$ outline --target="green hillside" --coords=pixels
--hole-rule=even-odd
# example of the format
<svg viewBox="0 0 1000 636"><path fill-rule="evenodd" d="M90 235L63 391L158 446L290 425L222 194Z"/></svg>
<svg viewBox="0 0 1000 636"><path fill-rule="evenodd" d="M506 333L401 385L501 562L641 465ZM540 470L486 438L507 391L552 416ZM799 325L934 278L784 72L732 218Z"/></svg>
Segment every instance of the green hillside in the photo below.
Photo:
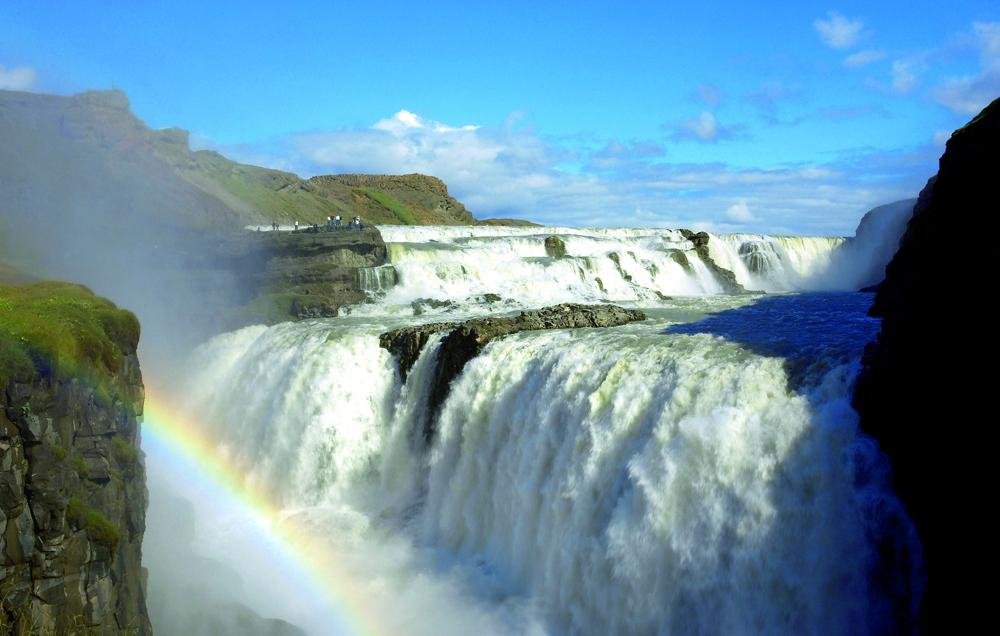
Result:
<svg viewBox="0 0 1000 636"><path fill-rule="evenodd" d="M123 92L113 90L58 96L0 90L0 180L0 213L17 221L55 221L84 207L88 221L114 223L139 219L172 226L198 228L281 222L323 223L329 215L360 216L368 223L401 224L472 224L476 221L460 202L450 196L443 181L427 176L330 175L305 180L291 173L237 163L212 150L191 151L187 132L179 129L152 130L135 117Z"/></svg>

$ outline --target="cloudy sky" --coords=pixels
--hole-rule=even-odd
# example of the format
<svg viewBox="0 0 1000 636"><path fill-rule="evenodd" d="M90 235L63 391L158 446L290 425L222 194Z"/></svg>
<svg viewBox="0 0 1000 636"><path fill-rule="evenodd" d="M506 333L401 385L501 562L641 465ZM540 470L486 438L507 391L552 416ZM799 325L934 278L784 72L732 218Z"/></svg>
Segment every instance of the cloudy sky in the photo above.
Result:
<svg viewBox="0 0 1000 636"><path fill-rule="evenodd" d="M305 176L335 172L424 173L438 175L478 217L510 216L563 225L678 226L785 233L850 234L863 212L875 205L915 195L932 173L949 134L1000 94L1000 4L996 0L877 2L717 2L489 3L315 2L60 2L5 0L0 4L0 89L64 93L115 85L129 93L135 113L153 127L179 126L191 130L197 146L215 148L240 160L291 170Z"/></svg>

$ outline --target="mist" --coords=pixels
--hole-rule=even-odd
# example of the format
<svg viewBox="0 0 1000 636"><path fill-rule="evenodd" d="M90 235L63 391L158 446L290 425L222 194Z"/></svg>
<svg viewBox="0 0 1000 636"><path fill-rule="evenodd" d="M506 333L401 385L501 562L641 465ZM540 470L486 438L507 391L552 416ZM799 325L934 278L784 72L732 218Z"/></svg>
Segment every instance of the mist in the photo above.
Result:
<svg viewBox="0 0 1000 636"><path fill-rule="evenodd" d="M234 326L230 310L246 300L248 291L221 247L247 223L229 205L176 175L175 167L163 159L163 144L188 146L183 131L151 131L131 114L125 94L111 90L67 97L0 91L4 117L0 118L0 176L0 259L40 278L78 282L136 314L141 323L140 358L146 388L178 405L190 402L190 357L199 344ZM292 636L347 631L327 596L320 595L280 553L269 530L201 473L202 468L155 442L148 430L143 440L150 498L142 558L148 570L147 606L156 634ZM393 628L417 634L531 632L532 618L523 601L509 601L473 568L442 562L445 557L391 533L372 534L354 516L323 509L307 510L316 533L332 534L338 569L349 569L360 592ZM257 264L244 257L238 266L252 270Z"/></svg>
<svg viewBox="0 0 1000 636"><path fill-rule="evenodd" d="M234 275L212 253L221 238L240 229L233 212L222 202L181 179L155 151L166 133L149 130L131 114L124 93L109 91L66 97L0 91L0 260L40 278L78 282L138 315L142 328L139 351L145 386L168 391L185 376L185 359L194 346L226 326L226 309L237 304L244 293ZM239 574L199 552L193 544L195 508L178 495L173 467L157 462L143 443L149 459L148 482L151 497L143 555L149 569L149 606L157 634L219 633L293 635L301 632L289 625L261 618L240 601Z"/></svg>

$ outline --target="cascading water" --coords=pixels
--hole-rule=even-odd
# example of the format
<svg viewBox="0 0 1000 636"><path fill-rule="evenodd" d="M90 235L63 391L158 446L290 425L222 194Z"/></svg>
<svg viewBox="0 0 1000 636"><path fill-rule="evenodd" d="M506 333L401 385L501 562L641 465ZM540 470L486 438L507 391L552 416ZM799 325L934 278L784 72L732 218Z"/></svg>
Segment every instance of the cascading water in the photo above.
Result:
<svg viewBox="0 0 1000 636"><path fill-rule="evenodd" d="M728 297L682 233L657 230L561 230L525 228L382 228L397 279L393 287L369 280L374 302L338 319L249 328L217 337L197 351L186 397L223 443L225 453L251 469L247 478L293 510L337 511L336 535L349 554L402 554L390 568L377 559L354 566L377 583L370 594L405 596L414 584L435 590L399 629L425 633L498 633L536 630L551 633L872 633L890 629L894 608L909 602L879 583L880 545L892 531L911 543L907 522L886 484L881 456L860 433L848 399L862 349L878 326L865 314L870 298L857 293ZM525 332L491 342L455 379L429 443L421 439L439 336L426 345L403 383L394 358L378 344L378 334L414 321L409 308L421 299L433 299L432 310L474 314L554 302L620 300L646 308L648 321L617 328ZM711 235L711 257L749 288L800 290L828 264L843 240ZM568 257L548 257L542 240L560 235Z"/></svg>
<svg viewBox="0 0 1000 636"><path fill-rule="evenodd" d="M485 293L519 304L536 305L557 302L623 302L644 305L661 303L665 296L695 296L723 293L727 288L697 252L695 244L680 231L649 229L612 229L388 226L380 227L388 246L394 277L364 283L372 298L385 299L381 304L402 307L428 299L460 305L468 298L475 305ZM709 234L708 253L716 265L733 273L736 281L749 291L856 290L862 278L856 272L859 264L881 259L880 248L871 241L822 237L793 237L741 234ZM566 256L548 256L543 241L548 236L558 237L566 247Z"/></svg>
<svg viewBox="0 0 1000 636"><path fill-rule="evenodd" d="M843 238L813 237L796 237L738 234L713 235L709 243L709 250L714 260L721 266L734 272L738 281L748 289L771 292L813 289L816 277L828 270L832 258L845 243Z"/></svg>

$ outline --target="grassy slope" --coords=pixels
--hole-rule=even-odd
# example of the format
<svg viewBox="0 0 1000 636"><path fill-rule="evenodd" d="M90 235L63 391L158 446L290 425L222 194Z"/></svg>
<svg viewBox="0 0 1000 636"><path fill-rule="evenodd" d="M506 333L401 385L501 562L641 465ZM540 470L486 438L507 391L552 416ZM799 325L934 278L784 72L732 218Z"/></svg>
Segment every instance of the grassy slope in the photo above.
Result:
<svg viewBox="0 0 1000 636"><path fill-rule="evenodd" d="M83 203L119 213L136 214L185 227L201 227L278 222L324 223L328 215L361 216L368 223L466 224L474 221L462 205L433 187L396 189L392 183L362 188L332 180L319 184L290 173L234 162L214 151L191 151L186 132L178 129L152 130L130 112L127 97L119 91L96 91L68 97L4 91L0 92L0 173L9 179L0 182L0 197L15 215L36 219L47 210L70 210Z"/></svg>
<svg viewBox="0 0 1000 636"><path fill-rule="evenodd" d="M122 351L134 351L138 343L140 327L133 313L119 309L111 302L95 295L84 286L58 282L42 282L28 285L14 285L0 284L0 387L13 379L27 381L39 375L55 375L59 377L81 376L101 386L108 377L120 370L123 360Z"/></svg>
<svg viewBox="0 0 1000 636"><path fill-rule="evenodd" d="M402 203L387 193L370 188L360 188L370 199L393 214L398 224L409 225L414 225L419 224L413 212Z"/></svg>

